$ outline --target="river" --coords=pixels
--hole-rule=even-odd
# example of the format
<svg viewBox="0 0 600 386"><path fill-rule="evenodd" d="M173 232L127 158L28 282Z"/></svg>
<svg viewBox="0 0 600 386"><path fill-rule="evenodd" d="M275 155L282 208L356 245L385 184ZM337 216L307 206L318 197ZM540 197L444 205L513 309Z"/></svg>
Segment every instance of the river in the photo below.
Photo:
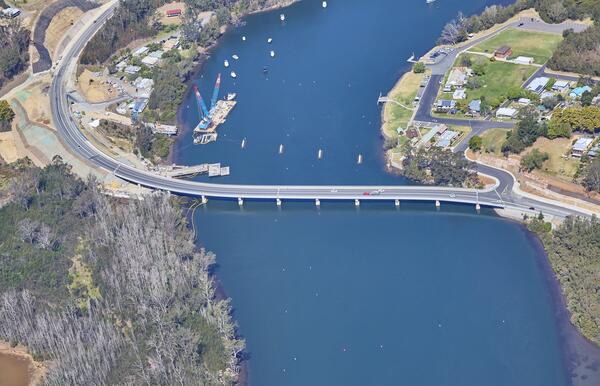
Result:
<svg viewBox="0 0 600 386"><path fill-rule="evenodd" d="M598 384L594 369L572 369L577 354L596 352L572 330L547 261L535 239L519 225L467 206L447 205L437 212L432 203L406 204L396 210L392 203L369 203L356 210L351 203L323 203L319 211L310 203L286 203L278 210L272 202L247 202L242 209L233 201L211 201L195 215L199 244L217 253L216 275L233 303L240 333L247 341L248 382L252 385L575 385ZM444 24L460 11L470 15L494 0L439 1L429 6L422 0L331 0L325 10L317 0L305 0L281 11L252 15L244 25L225 34L196 79L204 98L209 101L216 74L223 71L222 93L237 92L239 103L220 130L218 142L203 146L191 145L191 129L199 119L193 94L188 95L181 109L186 130L175 145L177 163L220 162L231 167L231 175L218 182L292 184L407 184L406 179L386 173L381 149L379 93L385 93L409 67L405 60L414 52L418 56L430 49ZM232 69L239 75L235 80L228 76ZM286 22L280 22L279 13L286 13ZM356 163L359 154L363 155L364 163ZM232 68L222 68L227 58ZM316 159L320 148L324 159Z"/></svg>

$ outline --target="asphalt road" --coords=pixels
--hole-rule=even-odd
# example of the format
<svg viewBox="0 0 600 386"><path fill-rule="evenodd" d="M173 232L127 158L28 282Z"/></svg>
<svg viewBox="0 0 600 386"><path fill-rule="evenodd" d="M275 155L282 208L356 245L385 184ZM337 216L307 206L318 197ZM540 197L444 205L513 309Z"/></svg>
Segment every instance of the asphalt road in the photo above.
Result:
<svg viewBox="0 0 600 386"><path fill-rule="evenodd" d="M561 217L574 213L557 205L516 197L512 191L513 180L511 174L487 167L481 167L480 171L498 177L499 184L495 189L481 190L428 186L299 186L255 185L233 185L215 184L173 179L128 166L106 155L92 145L81 132L72 117L65 84L68 76L69 64L76 60L88 41L112 13L114 7L104 12L74 43L58 66L50 92L52 112L55 126L63 143L78 156L124 180L147 187L184 195L223 198L261 199L272 200L278 199L311 200L407 200L451 202L517 209L535 213L539 211Z"/></svg>

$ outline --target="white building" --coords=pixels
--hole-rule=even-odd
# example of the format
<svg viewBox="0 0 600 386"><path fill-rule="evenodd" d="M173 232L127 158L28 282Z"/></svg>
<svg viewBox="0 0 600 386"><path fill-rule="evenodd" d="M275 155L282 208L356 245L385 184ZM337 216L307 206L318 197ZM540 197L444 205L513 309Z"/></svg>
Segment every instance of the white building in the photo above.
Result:
<svg viewBox="0 0 600 386"><path fill-rule="evenodd" d="M583 156L589 148L593 142L592 138L583 137L585 138L579 138L575 143L572 148L572 153L571 153L573 157L578 157L578 158Z"/></svg>
<svg viewBox="0 0 600 386"><path fill-rule="evenodd" d="M534 92L538 94L541 94L545 89L550 80L548 77L539 77L535 79L527 86L527 90Z"/></svg>
<svg viewBox="0 0 600 386"><path fill-rule="evenodd" d="M155 65L159 62L160 59L149 55L145 57L141 60L142 64L149 66L150 67L151 67Z"/></svg>
<svg viewBox="0 0 600 386"><path fill-rule="evenodd" d="M137 66L129 65L131 66L127 66L124 70L124 72L130 74L134 74L138 73L141 69L141 67Z"/></svg>
<svg viewBox="0 0 600 386"><path fill-rule="evenodd" d="M519 104L525 106L531 104L531 100L527 98L521 98L516 102Z"/></svg>
<svg viewBox="0 0 600 386"><path fill-rule="evenodd" d="M552 90L560 92L568 91L566 90L570 89L570 82L566 80L557 80L552 87Z"/></svg>
<svg viewBox="0 0 600 386"><path fill-rule="evenodd" d="M456 100L461 100L466 99L467 95L466 94L466 90L462 89L457 89L453 94L453 99Z"/></svg>
<svg viewBox="0 0 600 386"><path fill-rule="evenodd" d="M530 65L534 63L534 58L523 56L519 56L513 60L514 63L519 64L526 65Z"/></svg>
<svg viewBox="0 0 600 386"><path fill-rule="evenodd" d="M132 53L133 56L136 57L142 56L144 54L149 51L148 47L144 46L142 46Z"/></svg>
<svg viewBox="0 0 600 386"><path fill-rule="evenodd" d="M10 7L12 8L7 8L2 10L2 16L8 18L14 18L20 15L21 14L21 10L14 8Z"/></svg>
<svg viewBox="0 0 600 386"><path fill-rule="evenodd" d="M518 112L519 111L513 108L508 108L502 107L504 108L499 108L496 113L496 117L499 118L513 118L517 116Z"/></svg>

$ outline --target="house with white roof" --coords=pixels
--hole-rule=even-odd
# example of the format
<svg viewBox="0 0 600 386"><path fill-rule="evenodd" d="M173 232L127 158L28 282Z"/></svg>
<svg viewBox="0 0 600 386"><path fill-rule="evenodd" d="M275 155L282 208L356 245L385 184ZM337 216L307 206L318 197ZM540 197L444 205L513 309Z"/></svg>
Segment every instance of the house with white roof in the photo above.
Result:
<svg viewBox="0 0 600 386"><path fill-rule="evenodd" d="M519 64L526 65L530 65L534 63L534 58L523 56L519 56L513 60L514 63Z"/></svg>
<svg viewBox="0 0 600 386"><path fill-rule="evenodd" d="M592 144L593 142L593 138L591 138L583 137L578 139L573 146L572 149L571 155L578 158L582 157L587 151Z"/></svg>
<svg viewBox="0 0 600 386"><path fill-rule="evenodd" d="M545 89L550 80L548 77L538 77L533 80L526 88L528 90L537 93L537 94L541 94Z"/></svg>
<svg viewBox="0 0 600 386"><path fill-rule="evenodd" d="M497 110L496 115L497 118L514 118L518 115L518 110L511 108L502 107Z"/></svg>

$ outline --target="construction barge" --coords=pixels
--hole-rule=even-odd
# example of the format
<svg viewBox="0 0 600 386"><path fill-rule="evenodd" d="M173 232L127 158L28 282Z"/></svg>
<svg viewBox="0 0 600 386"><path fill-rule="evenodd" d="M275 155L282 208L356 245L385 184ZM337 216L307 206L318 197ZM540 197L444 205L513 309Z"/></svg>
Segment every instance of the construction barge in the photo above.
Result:
<svg viewBox="0 0 600 386"><path fill-rule="evenodd" d="M218 100L218 95L220 87L221 77L219 73L212 96L210 109L209 111L196 85L194 87L194 91L196 96L199 112L201 117L200 121L194 130L194 144L207 144L216 140L218 136L216 131L218 127L226 121L227 117L238 102L235 101L236 95L235 93L228 94L226 98L222 100Z"/></svg>

